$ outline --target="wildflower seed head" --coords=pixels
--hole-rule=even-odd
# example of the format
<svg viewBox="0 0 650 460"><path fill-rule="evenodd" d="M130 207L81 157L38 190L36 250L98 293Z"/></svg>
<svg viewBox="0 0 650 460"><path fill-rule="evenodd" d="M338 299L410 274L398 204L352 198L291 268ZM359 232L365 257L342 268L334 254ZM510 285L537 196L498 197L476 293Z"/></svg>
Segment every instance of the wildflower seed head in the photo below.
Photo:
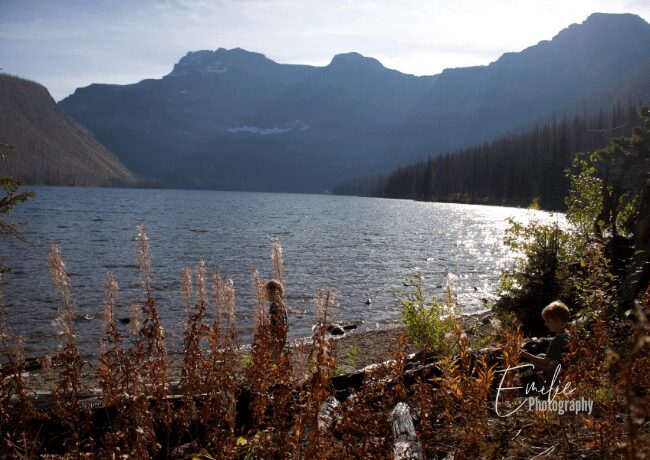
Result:
<svg viewBox="0 0 650 460"><path fill-rule="evenodd" d="M137 225L137 252L140 271L141 284L147 295L150 291L149 289L150 285L150 256L149 239L146 233L146 229L144 224Z"/></svg>
<svg viewBox="0 0 650 460"><path fill-rule="evenodd" d="M52 243L49 250L49 255L48 259L49 263L50 273L58 293L63 303L63 308L66 309L72 310L72 297L71 286L65 263L63 260L58 244Z"/></svg>
<svg viewBox="0 0 650 460"><path fill-rule="evenodd" d="M104 303L103 319L104 323L107 328L111 325L115 325L115 300L117 296L118 288L118 284L114 276L111 272L108 272L106 278L106 295Z"/></svg>
<svg viewBox="0 0 650 460"><path fill-rule="evenodd" d="M20 335L16 337L16 352L15 350L16 359L18 363L24 363L25 359L25 347L26 337L22 335Z"/></svg>
<svg viewBox="0 0 650 460"><path fill-rule="evenodd" d="M273 277L277 279L281 282L284 282L284 265L282 251L282 247L280 241L278 237L274 236L271 240L272 240L272 251L271 255L272 265L272 273Z"/></svg>
<svg viewBox="0 0 650 460"><path fill-rule="evenodd" d="M75 338L73 330L73 324L75 315L70 281L67 272L59 247L55 242L50 247L48 260L52 279L56 287L57 291L62 303L59 308L57 318L53 321L57 332L61 337L60 347L65 348L66 346L74 344Z"/></svg>
<svg viewBox="0 0 650 460"><path fill-rule="evenodd" d="M207 305L208 301L206 291L205 268L205 262L202 260L200 260L197 267L196 271L197 287L197 303L203 305Z"/></svg>
<svg viewBox="0 0 650 460"><path fill-rule="evenodd" d="M223 312L223 281L219 272L214 270L211 280L212 284L213 302L215 310L215 318L220 319Z"/></svg>
<svg viewBox="0 0 650 460"><path fill-rule="evenodd" d="M184 267L182 271L181 295L183 303L183 309L186 316L190 313L191 309L192 287L192 282L191 271L188 267Z"/></svg>
<svg viewBox="0 0 650 460"><path fill-rule="evenodd" d="M229 325L234 328L235 322L235 292L233 280L229 277L224 284L224 303L226 311L228 315Z"/></svg>
<svg viewBox="0 0 650 460"><path fill-rule="evenodd" d="M268 322L268 313L264 305L264 286L260 278L256 265L253 263L251 267L251 274L253 291L255 295L255 302L253 332L256 336L259 332L261 327L264 327Z"/></svg>
<svg viewBox="0 0 650 460"><path fill-rule="evenodd" d="M129 330L133 336L137 336L140 330L141 316L141 311L138 303L134 301L131 304L130 317Z"/></svg>

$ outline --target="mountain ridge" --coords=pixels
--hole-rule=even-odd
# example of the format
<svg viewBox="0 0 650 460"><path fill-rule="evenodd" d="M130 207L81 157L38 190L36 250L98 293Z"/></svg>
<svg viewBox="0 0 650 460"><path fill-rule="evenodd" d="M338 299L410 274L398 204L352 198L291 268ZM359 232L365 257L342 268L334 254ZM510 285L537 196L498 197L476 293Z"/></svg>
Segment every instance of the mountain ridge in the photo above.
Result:
<svg viewBox="0 0 650 460"><path fill-rule="evenodd" d="M276 178L273 191L323 192L346 178L385 170L439 151L454 149L493 138L618 84L650 61L650 25L637 15L590 14L584 22L567 27L551 38L516 53L507 53L486 66L448 69L434 76L415 76L384 67L378 60L354 52L337 54L328 65L320 67L277 63L263 55L238 48L188 52L164 78L127 85L92 85L78 90L59 104L64 110L86 126L136 173L164 179L169 186L267 191L255 169L262 163L270 164L268 173ZM635 88L623 88L617 98L640 92Z"/></svg>

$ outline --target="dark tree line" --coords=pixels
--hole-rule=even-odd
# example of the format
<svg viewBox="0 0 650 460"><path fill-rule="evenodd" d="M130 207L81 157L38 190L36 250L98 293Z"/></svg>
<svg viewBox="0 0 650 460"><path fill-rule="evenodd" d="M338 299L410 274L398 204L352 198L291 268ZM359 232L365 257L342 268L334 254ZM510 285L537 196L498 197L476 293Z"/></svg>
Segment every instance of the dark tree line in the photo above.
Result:
<svg viewBox="0 0 650 460"><path fill-rule="evenodd" d="M629 102L626 107L618 104L607 110L601 110L598 116L575 115L572 119L566 116L541 124L521 134L505 136L490 142L430 157L417 163L401 167L389 173L362 177L340 184L334 189L334 193L377 197L411 199L415 200L517 206L526 206L535 201L544 209L562 209L570 186L564 171L571 166L574 155L579 152L590 152L604 147L612 137L631 135L632 127L639 122L638 108Z"/></svg>

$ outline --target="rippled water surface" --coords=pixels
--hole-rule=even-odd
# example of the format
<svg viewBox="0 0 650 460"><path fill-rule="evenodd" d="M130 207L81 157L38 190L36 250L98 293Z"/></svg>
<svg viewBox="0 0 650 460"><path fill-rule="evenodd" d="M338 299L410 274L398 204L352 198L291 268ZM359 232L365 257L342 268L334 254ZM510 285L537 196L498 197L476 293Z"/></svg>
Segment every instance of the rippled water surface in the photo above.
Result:
<svg viewBox="0 0 650 460"><path fill-rule="evenodd" d="M501 243L508 216L524 221L533 217L540 220L563 220L561 215L520 209L337 196L172 190L34 187L38 197L18 207L13 215L20 224L29 245L3 240L2 254L15 272L5 276L4 290L8 324L14 333L28 335L27 355L36 355L56 351L56 336L52 324L59 304L48 272L47 252L50 242L59 242L74 290L77 313L76 326L84 355L97 353L106 273L111 270L119 281L118 316L128 318L131 300L142 298L139 288L135 237L137 224L145 222L151 245L155 297L171 349L178 349L183 319L180 297L181 271L184 266L194 267L202 257L209 271L216 269L233 278L237 294L238 326L241 342L250 342L252 299L250 264L256 262L263 277L270 276L270 236L279 236L284 250L287 303L291 308L289 333L295 337L309 335L314 322L313 295L324 284L337 294L337 302L330 311L334 319L373 328L400 317L391 290L402 288L405 276L421 274L430 293L441 294L448 273L456 274L459 299L466 312L479 311L497 288L499 272L511 262L512 256Z"/></svg>

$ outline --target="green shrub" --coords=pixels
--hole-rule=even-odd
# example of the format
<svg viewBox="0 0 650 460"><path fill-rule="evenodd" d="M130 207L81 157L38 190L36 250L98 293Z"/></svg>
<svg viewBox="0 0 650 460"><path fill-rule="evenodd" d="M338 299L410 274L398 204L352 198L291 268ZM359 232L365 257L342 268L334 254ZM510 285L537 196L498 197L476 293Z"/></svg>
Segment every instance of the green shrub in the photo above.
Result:
<svg viewBox="0 0 650 460"><path fill-rule="evenodd" d="M641 109L642 124L634 129L634 136L613 139L608 147L589 154L577 154L570 169L566 171L571 190L565 200L567 207L566 218L570 226L565 232L556 225L544 225L534 221L526 225L511 220L503 243L520 254L513 269L504 272L501 278L500 299L495 306L497 312L514 314L521 322L528 335L548 334L539 315L544 306L554 300L562 300L576 313L606 309L612 312L618 311L612 295L618 290L639 292L644 286L636 286L630 282L625 286L621 286L627 273L641 272L648 256L637 257L636 267L630 267L634 229L640 218L640 199L643 190L648 187L648 166L650 162L650 111Z"/></svg>
<svg viewBox="0 0 650 460"><path fill-rule="evenodd" d="M356 345L352 345L346 353L345 356L349 365L355 368L357 368L359 364L359 358L360 350L358 346Z"/></svg>
<svg viewBox="0 0 650 460"><path fill-rule="evenodd" d="M399 291L404 297L398 300L401 310L402 320L406 327L411 342L420 350L426 353L443 353L451 351L445 337L451 330L457 311L457 306L453 297L453 292L450 287L447 291L447 297L446 301L431 297L427 303L421 276L406 279L410 288L406 293Z"/></svg>
<svg viewBox="0 0 650 460"><path fill-rule="evenodd" d="M252 367L254 363L254 362L253 358L251 354L247 354L242 357L241 364L242 367L247 369Z"/></svg>
<svg viewBox="0 0 650 460"><path fill-rule="evenodd" d="M512 269L506 270L501 274L499 294L499 299L494 308L500 314L512 314L521 322L525 335L545 335L549 333L541 317L541 310L553 300L562 300L575 312L578 296L576 278L581 276L580 258L584 252L581 242L573 233L563 230L555 223L548 225L534 220L525 225L509 218L510 227L506 230L505 245L518 254Z"/></svg>

